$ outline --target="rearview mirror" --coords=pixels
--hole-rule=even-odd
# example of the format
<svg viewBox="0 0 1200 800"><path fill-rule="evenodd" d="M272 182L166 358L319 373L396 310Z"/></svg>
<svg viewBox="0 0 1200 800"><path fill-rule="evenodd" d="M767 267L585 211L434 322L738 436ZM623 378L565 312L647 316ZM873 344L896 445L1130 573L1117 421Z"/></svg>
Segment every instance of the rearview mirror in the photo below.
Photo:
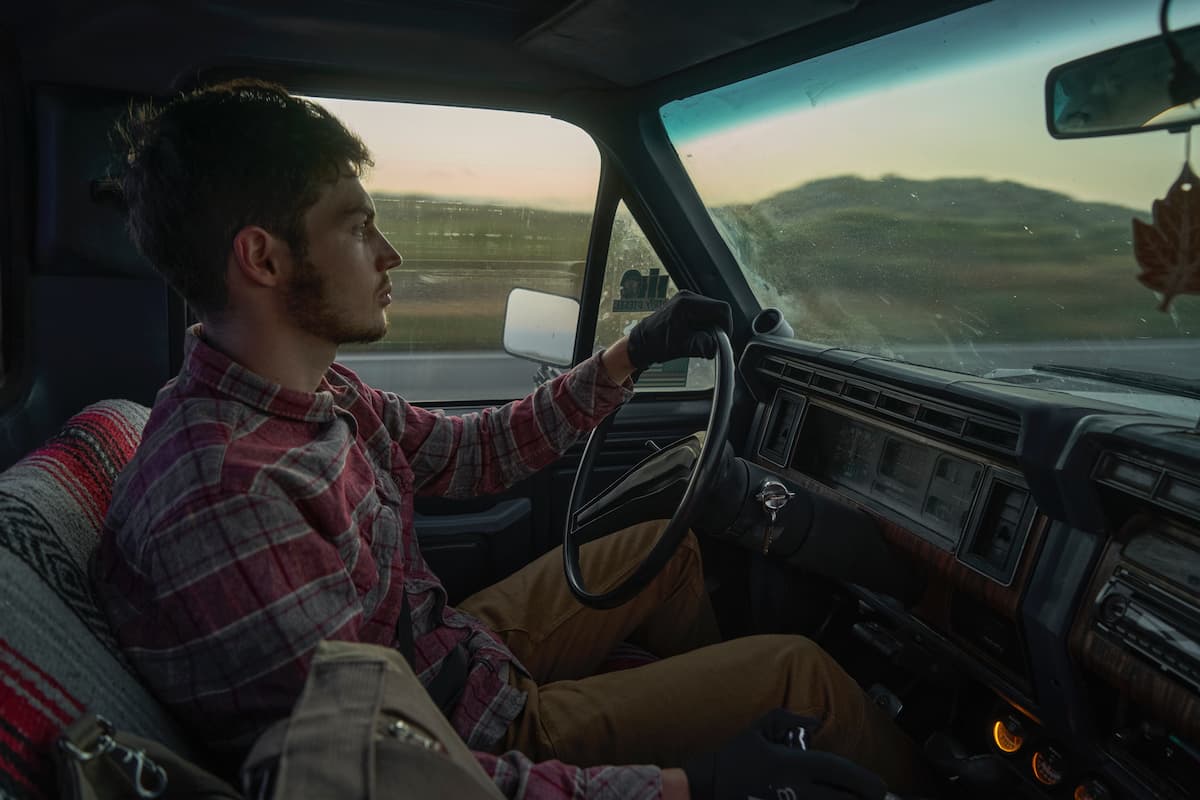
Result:
<svg viewBox="0 0 1200 800"><path fill-rule="evenodd" d="M1170 39L1160 35L1084 57L1053 68L1047 76L1045 94L1048 130L1055 138L1079 138L1124 134L1164 129L1185 130L1200 120L1200 109L1195 102L1200 96L1200 81L1195 68L1200 62L1200 25L1170 33ZM1176 69L1180 58L1184 63L1182 69Z"/></svg>
<svg viewBox="0 0 1200 800"><path fill-rule="evenodd" d="M507 301L503 333L503 347L509 354L541 363L557 366L570 366L573 361L576 329L578 324L579 304L575 299L522 288L515 288L510 291Z"/></svg>

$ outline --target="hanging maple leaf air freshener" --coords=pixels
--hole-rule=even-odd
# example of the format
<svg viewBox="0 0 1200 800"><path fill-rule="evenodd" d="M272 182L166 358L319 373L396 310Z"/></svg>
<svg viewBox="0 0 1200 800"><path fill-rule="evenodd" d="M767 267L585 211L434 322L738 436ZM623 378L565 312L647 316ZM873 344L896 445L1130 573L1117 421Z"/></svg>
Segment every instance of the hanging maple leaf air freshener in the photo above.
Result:
<svg viewBox="0 0 1200 800"><path fill-rule="evenodd" d="M1182 171L1163 199L1155 200L1152 207L1153 225L1133 219L1133 253L1142 269L1137 278L1141 283L1161 294L1159 310L1166 311L1175 295L1187 293L1200 293L1200 180L1186 162Z"/></svg>

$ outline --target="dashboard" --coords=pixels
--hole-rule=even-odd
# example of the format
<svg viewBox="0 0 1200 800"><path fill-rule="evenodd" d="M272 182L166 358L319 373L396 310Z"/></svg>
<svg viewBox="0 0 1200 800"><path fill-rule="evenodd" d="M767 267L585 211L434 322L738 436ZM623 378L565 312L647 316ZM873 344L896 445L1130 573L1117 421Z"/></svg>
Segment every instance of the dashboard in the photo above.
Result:
<svg viewBox="0 0 1200 800"><path fill-rule="evenodd" d="M1000 758L1028 796L1089 798L1136 797L1191 798L1200 775L1200 432L1183 421L1074 395L958 374L763 335L749 345L738 368L758 404L749 440L754 463L795 487L862 509L875 518L883 538L925 578L921 597L906 607L857 586L855 592L883 620L864 637L889 659L914 650L948 661L993 697L984 710L956 721L970 752Z"/></svg>

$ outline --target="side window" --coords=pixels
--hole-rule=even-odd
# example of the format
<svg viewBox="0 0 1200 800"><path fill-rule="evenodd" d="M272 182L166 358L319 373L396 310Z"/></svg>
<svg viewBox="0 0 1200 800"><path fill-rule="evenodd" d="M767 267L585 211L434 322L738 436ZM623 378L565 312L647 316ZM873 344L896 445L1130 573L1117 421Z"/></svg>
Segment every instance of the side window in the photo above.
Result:
<svg viewBox="0 0 1200 800"><path fill-rule="evenodd" d="M600 171L600 153L591 138L578 128L546 116L493 110L315 98L361 137L370 149L376 165L362 179L377 208L377 224L405 261L389 274L394 288L387 335L377 343L341 347L338 358L373 386L397 392L410 401L500 401L526 396L536 385L538 364L505 354L502 338L506 301L512 288L528 288L579 299Z"/></svg>
<svg viewBox="0 0 1200 800"><path fill-rule="evenodd" d="M601 297L594 350L601 349L629 332L638 321L659 307L678 290L639 225L622 200L617 209L611 237L603 291ZM680 391L712 388L714 381L713 361L704 359L682 359L649 368L639 379L638 391Z"/></svg>

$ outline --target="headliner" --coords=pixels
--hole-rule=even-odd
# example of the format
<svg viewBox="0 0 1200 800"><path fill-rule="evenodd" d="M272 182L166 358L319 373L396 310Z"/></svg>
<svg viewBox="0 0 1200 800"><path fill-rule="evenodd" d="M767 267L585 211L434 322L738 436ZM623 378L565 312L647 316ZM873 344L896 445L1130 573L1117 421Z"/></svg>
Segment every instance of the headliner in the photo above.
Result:
<svg viewBox="0 0 1200 800"><path fill-rule="evenodd" d="M164 93L232 73L282 78L295 88L319 87L344 93L394 99L460 96L464 101L489 97L546 98L575 92L637 90L661 97L724 83L972 5L981 0L631 0L205 0L186 3L139 0L19 0L0 12L0 20L20 50L24 81L98 86L136 92Z"/></svg>

